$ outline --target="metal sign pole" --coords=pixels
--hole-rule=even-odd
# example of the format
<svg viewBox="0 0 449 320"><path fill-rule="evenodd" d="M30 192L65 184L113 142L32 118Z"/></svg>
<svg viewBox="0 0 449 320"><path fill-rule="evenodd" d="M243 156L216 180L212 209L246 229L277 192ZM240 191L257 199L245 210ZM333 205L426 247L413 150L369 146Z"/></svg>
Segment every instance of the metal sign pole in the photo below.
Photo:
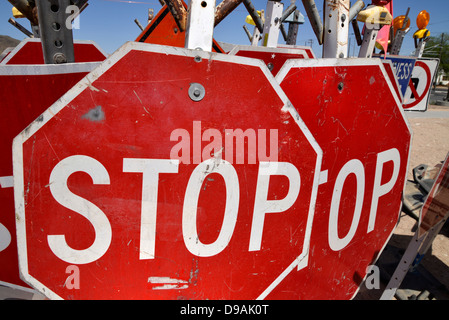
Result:
<svg viewBox="0 0 449 320"><path fill-rule="evenodd" d="M215 18L215 0L191 0L189 4L187 15L186 36L185 47L189 49L200 49L204 51L212 51L213 33Z"/></svg>
<svg viewBox="0 0 449 320"><path fill-rule="evenodd" d="M278 0L270 0L267 2L266 13L266 17L262 36L263 42L263 46L270 47L276 47L278 42L279 32L281 24L282 24L281 19L283 12L283 4Z"/></svg>
<svg viewBox="0 0 449 320"><path fill-rule="evenodd" d="M343 58L347 57L348 47L349 16L350 0L326 0L324 8L324 25L323 55L322 53L323 58Z"/></svg>
<svg viewBox="0 0 449 320"><path fill-rule="evenodd" d="M288 33L286 43L289 45L296 45L297 36L299 27L299 25L304 23L304 18L300 12L299 10L295 10L293 14L290 16L292 16L292 20L291 21L287 19L286 20L289 24Z"/></svg>
<svg viewBox="0 0 449 320"><path fill-rule="evenodd" d="M39 24L45 64L55 64L75 62L73 40L73 36L71 26L70 11L68 14L66 9L70 6L70 0L54 0L50 1L46 0L36 0L39 22Z"/></svg>
<svg viewBox="0 0 449 320"><path fill-rule="evenodd" d="M429 33L431 33L427 30L426 29L425 33L422 38L415 37L415 35L414 34L415 48L415 57L419 57L418 58L422 57L427 41L429 37Z"/></svg>
<svg viewBox="0 0 449 320"><path fill-rule="evenodd" d="M409 32L410 28L405 27L407 24L409 19L408 16L410 9L409 7L406 12L405 17L403 21L402 28L397 30L392 43L390 53L393 55L398 55L402 46L403 40L406 34Z"/></svg>

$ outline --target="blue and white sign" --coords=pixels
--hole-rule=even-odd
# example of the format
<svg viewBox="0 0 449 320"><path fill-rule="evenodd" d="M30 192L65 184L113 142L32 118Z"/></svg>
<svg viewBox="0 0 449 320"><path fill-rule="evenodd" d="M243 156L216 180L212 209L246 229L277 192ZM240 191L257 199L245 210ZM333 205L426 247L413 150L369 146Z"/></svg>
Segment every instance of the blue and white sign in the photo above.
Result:
<svg viewBox="0 0 449 320"><path fill-rule="evenodd" d="M391 60L395 69L396 76L399 84L402 95L405 95L412 73L413 69L415 65L416 58L411 57L393 56L388 56L385 58Z"/></svg>

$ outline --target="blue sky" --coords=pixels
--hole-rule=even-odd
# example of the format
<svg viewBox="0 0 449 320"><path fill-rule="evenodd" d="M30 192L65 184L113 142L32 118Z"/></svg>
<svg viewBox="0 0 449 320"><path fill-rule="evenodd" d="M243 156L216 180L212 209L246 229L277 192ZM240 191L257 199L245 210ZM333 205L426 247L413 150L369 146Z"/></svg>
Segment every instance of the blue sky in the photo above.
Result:
<svg viewBox="0 0 449 320"><path fill-rule="evenodd" d="M159 0L137 0L133 1L117 0L90 0L89 5L80 17L80 30L74 30L74 39L87 40L93 40L99 44L101 48L108 53L112 53L127 41L133 41L139 35L140 30L133 21L136 17L143 25L146 20L148 8L153 8L156 14L161 8ZM414 50L413 33L417 30L416 23L416 16L422 10L427 10L430 15L430 22L428 28L433 36L438 35L444 32L449 33L449 0L394 0L394 17L405 13L410 6L411 29L404 40L401 53L408 56ZM215 40L239 44L250 44L242 28L247 12L242 3L224 20L214 29L214 36ZM305 24L300 26L297 41L298 45L310 44L309 38L313 41L312 47L316 55L320 58L322 49L318 44L307 17L301 0L296 0L296 5L305 17ZM7 35L22 40L25 36L10 25L7 21L12 15L11 11L12 5L6 0L0 0L0 34ZM256 9L265 9L267 0L251 0ZM357 54L359 49L354 47L355 40L351 40L352 45L348 54ZM322 9L324 0L315 0L318 8ZM17 20L29 29L29 22L24 19ZM290 4L290 0L283 0L284 9ZM252 32L253 26L247 25ZM365 0L366 5L372 0ZM218 4L222 0L216 0ZM352 26L349 33L352 34ZM351 0L352 4L356 0Z"/></svg>

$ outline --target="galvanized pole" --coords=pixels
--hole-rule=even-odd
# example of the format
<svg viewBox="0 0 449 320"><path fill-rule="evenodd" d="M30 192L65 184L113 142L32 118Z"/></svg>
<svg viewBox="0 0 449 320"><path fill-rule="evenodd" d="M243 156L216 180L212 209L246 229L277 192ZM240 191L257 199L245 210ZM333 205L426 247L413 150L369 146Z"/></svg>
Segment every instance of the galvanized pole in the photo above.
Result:
<svg viewBox="0 0 449 320"><path fill-rule="evenodd" d="M326 0L324 6L324 22L323 31L324 35L323 44L323 51L322 58L347 58L348 48L349 16L350 0Z"/></svg>
<svg viewBox="0 0 449 320"><path fill-rule="evenodd" d="M259 41L261 38L261 32L257 26L257 24L254 28L254 30L251 43L252 46L258 46ZM265 18L264 13L265 15L265 10L261 10L260 12L260 16L262 28L262 32L263 30L263 26Z"/></svg>
<svg viewBox="0 0 449 320"><path fill-rule="evenodd" d="M37 6L42 47L43 49L44 60L46 64L51 64L70 63L75 62L73 40L73 36L71 27L70 12L68 14L66 10L70 4L70 0L37 0L36 2Z"/></svg>
<svg viewBox="0 0 449 320"><path fill-rule="evenodd" d="M304 23L304 18L300 12L299 10L295 10L292 17L294 19L291 21L287 21L289 24L288 34L287 37L286 44L291 45L296 45L297 37L299 26L300 24Z"/></svg>

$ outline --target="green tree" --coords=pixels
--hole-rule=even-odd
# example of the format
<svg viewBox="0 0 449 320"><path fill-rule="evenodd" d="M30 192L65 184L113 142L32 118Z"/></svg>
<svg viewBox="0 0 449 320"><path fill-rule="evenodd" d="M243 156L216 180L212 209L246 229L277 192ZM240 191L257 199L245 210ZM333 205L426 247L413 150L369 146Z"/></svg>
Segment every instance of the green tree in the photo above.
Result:
<svg viewBox="0 0 449 320"><path fill-rule="evenodd" d="M435 58L439 58L440 62L439 69L443 69L446 74L449 74L449 34L443 33L437 36L429 37L424 50L423 57Z"/></svg>

